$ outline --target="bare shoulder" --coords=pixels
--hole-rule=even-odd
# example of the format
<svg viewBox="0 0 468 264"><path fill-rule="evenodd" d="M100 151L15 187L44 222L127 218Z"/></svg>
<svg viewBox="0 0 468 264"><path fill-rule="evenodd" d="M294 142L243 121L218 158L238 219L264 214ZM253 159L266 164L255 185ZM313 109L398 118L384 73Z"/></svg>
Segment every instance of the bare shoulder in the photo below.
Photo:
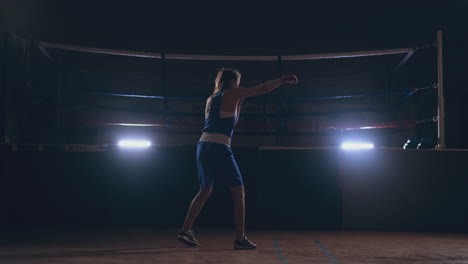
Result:
<svg viewBox="0 0 468 264"><path fill-rule="evenodd" d="M235 105L244 98L245 98L245 91L242 91L247 88L243 88L239 87L240 88L233 88L224 90L223 99L226 103L231 105Z"/></svg>
<svg viewBox="0 0 468 264"><path fill-rule="evenodd" d="M236 100L239 100L244 98L245 97L249 96L249 93L250 89L248 88L243 87L239 87L237 88L229 89L225 90L225 93L224 93L227 97L231 97Z"/></svg>

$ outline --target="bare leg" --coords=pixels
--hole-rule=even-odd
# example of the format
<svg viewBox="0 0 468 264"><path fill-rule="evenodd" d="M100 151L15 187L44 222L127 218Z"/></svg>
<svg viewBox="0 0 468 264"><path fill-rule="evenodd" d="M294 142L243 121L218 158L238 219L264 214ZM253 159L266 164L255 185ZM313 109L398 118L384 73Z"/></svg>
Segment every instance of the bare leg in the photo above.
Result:
<svg viewBox="0 0 468 264"><path fill-rule="evenodd" d="M236 238L237 240L241 240L244 236L245 232L245 197L244 186L242 185L240 186L230 187L229 189L231 193L233 199L234 211L234 219L236 230Z"/></svg>
<svg viewBox="0 0 468 264"><path fill-rule="evenodd" d="M212 188L200 188L199 192L197 194L192 201L185 220L182 230L186 232L191 230L194 223L203 206L210 195L212 190Z"/></svg>

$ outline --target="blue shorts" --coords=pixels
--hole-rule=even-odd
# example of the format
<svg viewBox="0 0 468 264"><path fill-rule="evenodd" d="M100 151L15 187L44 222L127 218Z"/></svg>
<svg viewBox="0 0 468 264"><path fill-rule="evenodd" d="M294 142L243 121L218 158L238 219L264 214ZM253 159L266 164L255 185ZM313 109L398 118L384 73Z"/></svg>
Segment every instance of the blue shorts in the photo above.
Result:
<svg viewBox="0 0 468 264"><path fill-rule="evenodd" d="M197 145L197 165L199 177L199 183L201 188L212 188L214 184L221 186L225 186L229 187L243 185L243 180L240 172L230 147L226 145L212 142L200 141Z"/></svg>

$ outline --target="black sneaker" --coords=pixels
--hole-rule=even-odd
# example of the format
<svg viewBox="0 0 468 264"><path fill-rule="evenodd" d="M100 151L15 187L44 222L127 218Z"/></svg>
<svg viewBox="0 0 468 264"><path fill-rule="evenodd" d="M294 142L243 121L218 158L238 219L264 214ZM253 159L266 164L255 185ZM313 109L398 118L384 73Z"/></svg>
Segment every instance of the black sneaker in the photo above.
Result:
<svg viewBox="0 0 468 264"><path fill-rule="evenodd" d="M243 239L239 240L235 240L234 245L234 249L239 250L253 250L257 248L257 245L255 244L251 241L244 235Z"/></svg>
<svg viewBox="0 0 468 264"><path fill-rule="evenodd" d="M199 242L195 239L193 231L183 232L185 231L180 230L178 234L177 239L181 242L189 246L195 246L199 245Z"/></svg>

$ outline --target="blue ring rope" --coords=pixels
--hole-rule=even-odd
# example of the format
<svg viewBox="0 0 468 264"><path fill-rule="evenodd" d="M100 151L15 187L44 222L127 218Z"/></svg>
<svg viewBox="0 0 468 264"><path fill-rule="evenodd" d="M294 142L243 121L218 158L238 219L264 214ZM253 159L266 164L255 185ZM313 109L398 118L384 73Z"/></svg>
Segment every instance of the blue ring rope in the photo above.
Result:
<svg viewBox="0 0 468 264"><path fill-rule="evenodd" d="M401 90L392 92L384 93L367 93L355 94L332 96L287 96L289 95L284 96L284 99L293 101L314 100L340 99L351 98L356 98L376 96L387 96L402 95L411 96L419 91L429 89L434 87L432 85L420 88L410 89ZM97 92L84 92L86 93L96 95L112 96L129 97L141 98L160 99L165 99L165 96L155 95L126 94L119 93ZM167 99L178 100L204 100L207 98L203 96L168 96ZM252 97L252 99L265 98L276 98L279 96L269 95L261 95Z"/></svg>

